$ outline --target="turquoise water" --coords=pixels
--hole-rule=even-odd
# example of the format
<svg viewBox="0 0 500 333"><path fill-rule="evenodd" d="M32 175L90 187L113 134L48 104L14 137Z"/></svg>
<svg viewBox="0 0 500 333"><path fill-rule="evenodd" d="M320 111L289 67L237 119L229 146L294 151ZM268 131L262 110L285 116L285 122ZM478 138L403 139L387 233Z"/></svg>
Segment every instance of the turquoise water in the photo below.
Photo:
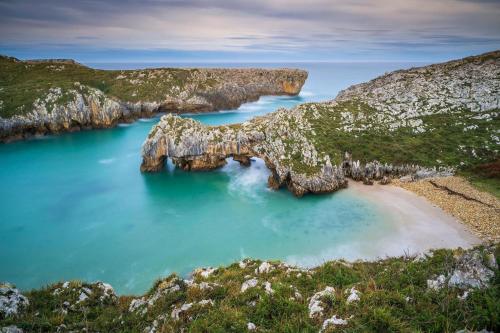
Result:
<svg viewBox="0 0 500 333"><path fill-rule="evenodd" d="M157 118L140 121L112 129L80 132L0 145L0 281L9 281L24 289L39 287L45 284L68 279L101 280L111 283L119 293L142 293L150 287L156 278L175 272L185 276L196 267L226 264L244 257L281 259L307 266L318 264L332 257L349 256L349 244L353 242L368 242L393 230L390 218L373 203L353 195L352 191L342 191L331 195L309 196L297 200L285 190L275 192L265 188L268 172L261 160L256 160L249 169L229 160L227 167L212 172L186 173L167 165L165 173L143 174L139 172L141 144ZM295 64L310 70L310 78L299 97L265 97L257 102L243 105L240 110L192 116L200 121L210 124L233 123L272 111L280 106L290 107L300 102L333 98L338 90L356 82L361 82L391 69L406 67L399 64Z"/></svg>

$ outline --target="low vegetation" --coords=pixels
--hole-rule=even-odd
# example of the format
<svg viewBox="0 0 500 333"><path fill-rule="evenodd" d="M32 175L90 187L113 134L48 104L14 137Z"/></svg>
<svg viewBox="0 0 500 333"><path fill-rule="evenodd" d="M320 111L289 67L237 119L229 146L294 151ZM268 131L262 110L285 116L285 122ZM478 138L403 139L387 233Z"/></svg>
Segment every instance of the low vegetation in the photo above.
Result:
<svg viewBox="0 0 500 333"><path fill-rule="evenodd" d="M352 152L353 159L364 163L377 160L382 163L401 164L416 164L429 167L436 166L451 166L466 173L474 174L477 179L489 179L498 181L500 175L496 167L483 171L480 166L491 164L498 160L498 137L496 132L500 127L499 109L482 112L474 112L464 109L451 112L430 114L412 118L413 122L419 121L420 130L408 123L391 130L391 122L381 121L380 112L360 102L341 102L334 105L316 103L300 105L313 129L308 133L318 152L329 155L333 162L340 164L345 151Z"/></svg>
<svg viewBox="0 0 500 333"><path fill-rule="evenodd" d="M17 315L0 319L0 327L14 325L28 332L56 331L145 332L244 332L250 330L261 332L452 332L462 329L499 331L500 327L500 278L497 260L500 250L498 246L468 250L438 250L422 256L393 258L371 262L355 262L333 261L311 270L300 269L277 262L246 260L225 267L197 270L190 280L183 280L174 275L157 281L151 290L143 297L115 296L106 284L90 284L82 282L59 283L25 293L30 305ZM463 276L462 281L455 276Z"/></svg>
<svg viewBox="0 0 500 333"><path fill-rule="evenodd" d="M170 68L135 70L98 70L87 67L72 61L20 61L14 58L0 56L0 113L0 117L7 118L17 115L23 115L31 112L33 104L38 99L44 99L49 91L56 88L61 90L60 97L56 104L63 105L66 99L71 99L73 90L78 89L79 85L94 88L98 89L108 96L115 97L120 100L129 102L162 100L166 95L174 97L186 90L201 91L218 83L217 78L209 75L201 75L197 69L178 69ZM186 89L188 85L194 86Z"/></svg>

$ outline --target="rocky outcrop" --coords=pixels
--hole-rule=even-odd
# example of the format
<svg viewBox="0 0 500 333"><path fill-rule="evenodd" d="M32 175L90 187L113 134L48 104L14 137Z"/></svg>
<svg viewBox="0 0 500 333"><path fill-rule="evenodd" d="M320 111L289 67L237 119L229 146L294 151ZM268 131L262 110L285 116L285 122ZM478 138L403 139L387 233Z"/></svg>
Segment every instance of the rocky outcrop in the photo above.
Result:
<svg viewBox="0 0 500 333"><path fill-rule="evenodd" d="M450 167L435 167L429 168L413 164L395 165L385 163L383 164L377 161L369 162L363 165L359 160L353 162L351 153L346 152L342 165L345 175L356 181L371 182L372 185L374 180L378 180L383 184L388 184L391 178L408 177L403 179L410 181L436 177L445 177L453 175L455 170Z"/></svg>
<svg viewBox="0 0 500 333"><path fill-rule="evenodd" d="M19 315L22 310L26 308L29 304L28 298L21 294L18 289L10 284L6 283L0 283L0 319Z"/></svg>
<svg viewBox="0 0 500 333"><path fill-rule="evenodd" d="M365 83L354 85L340 92L334 100L338 102L353 100L359 100L384 113L385 121L392 121L392 128L394 129L405 124L413 119L416 121L421 115L440 113L448 113L455 110L466 109L476 112L500 108L500 50L481 55L428 66L396 71L384 75ZM419 127L419 123L414 125Z"/></svg>
<svg viewBox="0 0 500 333"><path fill-rule="evenodd" d="M302 104L290 110L280 109L273 113L238 125L210 127L189 119L183 119L170 115L164 117L151 131L143 146L141 171L162 171L165 159L170 158L176 166L186 170L209 170L223 166L229 156L247 166L254 155L263 159L272 173L267 183L272 189L285 186L297 196L307 193L322 193L335 191L346 186L346 177L371 185L376 179L384 184L389 183L391 178L401 178L405 181L452 175L459 165L451 165L432 157L442 150L450 150L449 142L442 142L440 147L428 141L437 137L434 133L449 127L449 135L456 135L457 130L464 132L452 140L470 137L472 142L477 142L478 135L471 131L481 127L480 135L488 140L481 149L484 158L492 158L487 152L498 153L493 147L498 140L495 123L500 97L500 51L489 54L448 63L391 73L364 84L354 86L341 92L333 102ZM405 146L421 150L422 144L416 138L428 143L425 151L418 151L418 157L427 164L401 162L401 156L389 156L384 150L385 141L378 142L379 155L387 161L379 163L377 154L368 151L368 155L378 160L357 154L359 159L354 159L351 154L356 148L349 141L372 146L375 139L384 140L384 136L399 135L402 140L387 147L397 154L405 153ZM449 124L444 124L424 117L441 113L450 114ZM457 144L454 148L462 154L469 148ZM472 147L470 151L474 158L480 158ZM391 159L400 162L390 164ZM358 147L362 151L366 151L365 147ZM456 160L453 155L448 159Z"/></svg>
<svg viewBox="0 0 500 333"><path fill-rule="evenodd" d="M334 191L347 186L347 177L370 184L375 180L381 180L385 177L396 177L409 176L411 180L453 174L453 169L426 168L416 165L394 165L382 164L376 161L363 165L358 161L353 161L350 154L346 152L344 161L335 167L327 154L323 159L318 159L318 153L315 147L302 133L310 126L299 108L290 110L282 109L273 114L259 118L237 125L210 127L191 119L170 115L163 116L158 124L154 126L142 148L142 157L141 172L155 172L164 169L165 159L170 158L175 166L187 171L211 170L224 166L227 158L232 158L244 165L248 165L252 156L262 158L272 173L268 181L269 187L275 189L285 186L298 197L308 193L325 193Z"/></svg>
<svg viewBox="0 0 500 333"><path fill-rule="evenodd" d="M149 117L159 112L185 113L190 112L207 112L225 109L236 109L243 103L256 100L262 95L297 95L308 76L306 71L291 69L154 69L131 71L99 71L90 69L72 61L62 59L29 61L23 62L12 58L0 57L0 70L7 72L13 66L27 78L21 83L29 86L32 68L42 72L54 81L49 85L36 89L38 96L32 103L24 101L24 105L8 104L12 98L9 92L10 86L18 82L0 82L3 87L0 91L0 141L8 141L31 136L93 128L109 128L120 122L130 122L140 117ZM65 76L77 78L69 87ZM96 78L106 78L101 83L95 84ZM21 95L17 97L22 101L30 99ZM19 91L16 86L13 90Z"/></svg>
<svg viewBox="0 0 500 333"><path fill-rule="evenodd" d="M141 117L152 117L158 110L161 104L153 102L125 103L108 97L99 90L82 86L77 83L73 91L71 100L62 105L52 105L53 109L49 111L46 104L39 102L34 104L32 112L26 115L13 117L6 119L0 117L0 141L10 141L38 135L74 131L93 128L110 128L121 122L130 122ZM62 96L61 90L56 88L49 90L45 100L51 101L56 100Z"/></svg>
<svg viewBox="0 0 500 333"><path fill-rule="evenodd" d="M143 145L142 152L143 160L140 171L150 172L163 170L165 158L171 158L176 166L185 170L210 170L226 165L226 158L232 157L244 165L248 165L251 157L258 157L263 159L268 167L272 172L268 182L271 187L275 189L286 185L295 195L300 196L310 192L317 193L330 192L347 185L342 169L331 165L330 160L318 161L316 151L314 147L301 132L301 127L296 127L295 124L306 126L307 122L302 117L302 113L295 109L290 110L282 109L275 114L255 119L237 126L228 126L208 127L194 120L171 115L163 116L158 124L154 127ZM303 156L300 166L295 163L293 156L297 154ZM303 172L295 171L294 167L301 167L307 170Z"/></svg>

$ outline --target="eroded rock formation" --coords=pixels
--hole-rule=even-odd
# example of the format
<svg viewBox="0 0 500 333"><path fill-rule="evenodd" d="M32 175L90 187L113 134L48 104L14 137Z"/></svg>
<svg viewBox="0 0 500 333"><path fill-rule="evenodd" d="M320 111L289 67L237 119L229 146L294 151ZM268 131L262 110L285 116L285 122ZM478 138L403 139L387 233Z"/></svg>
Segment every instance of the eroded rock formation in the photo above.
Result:
<svg viewBox="0 0 500 333"><path fill-rule="evenodd" d="M292 154L299 154L310 157L303 162L306 169L309 165L319 166L315 149L300 132L299 127L292 131L291 123L302 122L301 113L292 110L280 109L278 115L261 117L240 125L228 126L209 127L189 118L183 118L169 114L162 117L159 123L155 125L144 144L142 150L143 161L141 167L141 171L159 171L163 169L166 158L171 158L175 165L185 170L211 170L225 165L227 158L231 157L244 165L249 165L251 157L259 157L263 159L268 167L272 172L268 182L270 187L275 188L286 186L295 194L299 196L309 192L320 193L333 191L346 185L342 169L334 166L327 159L319 170L313 170L311 174L298 172L294 170Z"/></svg>
<svg viewBox="0 0 500 333"><path fill-rule="evenodd" d="M364 84L351 87L340 93L335 100L323 103L305 103L290 110L280 109L273 113L237 125L209 127L193 120L167 115L152 129L142 148L142 171L160 171L166 158L171 158L175 165L185 170L210 170L224 165L229 156L247 165L251 156L261 157L272 172L268 185L272 188L286 186L296 195L331 192L346 186L346 176L370 185L376 180L386 185L394 177L402 177L403 181L452 175L456 168L466 164L462 161L459 165L443 161L440 157L456 163L458 155L474 160L489 159L499 152L494 148L499 142L497 132L500 83L500 51L453 62L392 73ZM481 147L467 146L477 144L479 135L485 142ZM446 123L438 121L441 114L449 115ZM415 157L410 156L406 150L415 150ZM350 153L358 155L355 160ZM449 134L448 140L441 140ZM378 162L383 157L384 163Z"/></svg>
<svg viewBox="0 0 500 333"><path fill-rule="evenodd" d="M165 68L130 71L97 71L67 60L28 61L24 62L13 58L0 57L0 69L4 72L14 71L22 73L24 80L20 83L14 80L9 80L10 76L0 78L0 85L5 88L0 89L0 141L7 141L37 135L83 129L112 127L120 122L129 122L141 117L150 117L159 112L205 112L237 108L243 103L256 100L262 95L295 95L299 93L307 77L307 72L293 69L173 69ZM37 75L42 75L42 81L51 80L50 85L42 85L36 89L38 97L31 103L29 94L22 95L23 85L37 85ZM13 103L11 90L16 92L16 99ZM102 82L95 84L96 78L103 78Z"/></svg>

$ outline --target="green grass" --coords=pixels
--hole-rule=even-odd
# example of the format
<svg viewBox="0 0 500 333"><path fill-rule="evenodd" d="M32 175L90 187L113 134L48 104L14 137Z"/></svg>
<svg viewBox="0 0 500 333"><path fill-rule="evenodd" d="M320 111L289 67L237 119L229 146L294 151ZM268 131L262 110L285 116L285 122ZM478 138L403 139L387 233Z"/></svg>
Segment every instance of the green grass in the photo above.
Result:
<svg viewBox="0 0 500 333"><path fill-rule="evenodd" d="M500 198L500 161L498 159L490 163L481 164L469 169L461 171L460 175L466 178L477 188L482 191L488 192L494 195L498 198Z"/></svg>
<svg viewBox="0 0 500 333"><path fill-rule="evenodd" d="M0 117L7 118L17 115L21 115L31 112L33 103L38 99L44 99L50 88L62 88L63 96L68 99L72 96L71 91L83 89L74 85L78 81L81 85L97 89L109 96L118 98L123 101L135 102L140 101L160 101L166 96L174 97L186 88L188 84L201 91L218 83L217 78L210 77L195 80L193 76L197 73L197 69L176 69L170 68L139 70L97 70L74 63L59 63L43 62L33 63L16 61L12 58L0 56L0 99L3 103L0 108Z"/></svg>
<svg viewBox="0 0 500 333"><path fill-rule="evenodd" d="M176 281L181 286L180 290L161 296L144 315L127 311L133 297L123 295L116 300L99 301L99 292L91 285L74 281L71 288L58 295L53 294L54 289L61 288L61 283L25 293L31 304L19 318L0 319L0 327L14 324L28 331L54 331L58 325L65 324L68 330L86 328L91 331L112 332L133 332L142 331L160 316L165 315L165 320L159 320L158 332L168 332L186 330L190 332L245 332L248 321L254 323L261 332L318 332L323 320L335 314L341 318L350 318L347 325L341 329L345 332L453 332L466 327L472 330L486 329L497 332L500 328L500 276L497 270L489 288L472 290L468 298L462 301L457 297L464 292L456 288L446 287L437 291L427 289L427 279L450 272L456 261L456 252L449 250L437 250L433 256L419 262L406 257L388 259L374 262L356 262L351 265L340 262L328 262L309 272L287 272L287 268L274 263L276 268L269 273L256 275L254 271L261 261L252 261L243 269L236 264L220 268L206 280L196 274L195 282L206 281L220 285L210 290L190 288L175 276L158 281L146 295L153 295L165 282ZM315 292L323 290L325 286L333 286L336 291L335 296L323 298L324 317L315 319L309 318L308 307L309 299ZM93 296L64 315L59 313L64 300L74 304L81 286L93 288ZM203 299L213 299L215 306L196 305L181 315L178 322L170 318L173 307L186 303L197 302ZM262 287L252 288L240 293L241 285L249 276L256 276L262 285L265 281L270 281L275 293L267 295ZM345 291L353 286L362 293L359 302L347 303ZM292 298L298 290L303 298ZM495 250L497 258L500 253L498 245Z"/></svg>
<svg viewBox="0 0 500 333"><path fill-rule="evenodd" d="M310 131L306 135L314 144L317 151L329 155L333 163L340 164L345 151L351 152L354 160L359 160L363 163L377 160L383 163L390 163L394 165L407 164L416 164L429 167L438 166L451 166L461 170L469 170L480 164L491 162L498 158L498 146L492 137L500 127L500 118L496 109L486 112L494 115L492 120L482 119L476 119L481 113L464 110L455 110L445 113L438 113L420 117L425 131L421 133L416 133L411 126L402 126L394 130L389 130L390 117L384 118L384 122L380 122L376 117L380 112L360 102L352 101L340 103L336 106L324 104L305 104L300 106L305 112L314 132ZM354 116L352 131L345 127L345 123L342 119L342 113L348 113ZM319 117L313 117L313 110L314 106L318 111ZM464 128L474 126L474 129L464 131Z"/></svg>

